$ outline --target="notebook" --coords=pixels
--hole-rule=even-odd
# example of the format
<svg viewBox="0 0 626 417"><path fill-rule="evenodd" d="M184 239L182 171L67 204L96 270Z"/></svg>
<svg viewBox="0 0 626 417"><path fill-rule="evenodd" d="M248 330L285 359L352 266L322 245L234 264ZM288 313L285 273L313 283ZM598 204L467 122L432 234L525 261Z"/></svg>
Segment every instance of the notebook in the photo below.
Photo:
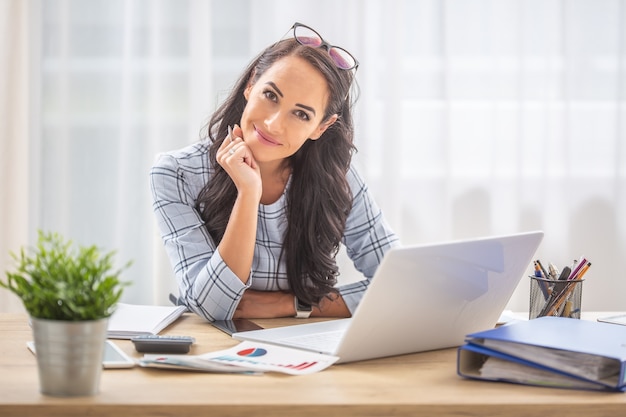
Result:
<svg viewBox="0 0 626 417"><path fill-rule="evenodd" d="M543 237L543 232L535 231L496 237L488 237L431 244L399 247L389 250L377 270L352 318L235 333L232 338L292 347L339 356L338 363L364 360L410 353L460 346L468 334L494 327L499 317L527 269Z"/></svg>
<svg viewBox="0 0 626 417"><path fill-rule="evenodd" d="M130 339L135 336L142 335L156 335L183 315L187 311L185 306L137 305L133 304L117 303L116 308L113 314L109 319L107 337L115 339Z"/></svg>

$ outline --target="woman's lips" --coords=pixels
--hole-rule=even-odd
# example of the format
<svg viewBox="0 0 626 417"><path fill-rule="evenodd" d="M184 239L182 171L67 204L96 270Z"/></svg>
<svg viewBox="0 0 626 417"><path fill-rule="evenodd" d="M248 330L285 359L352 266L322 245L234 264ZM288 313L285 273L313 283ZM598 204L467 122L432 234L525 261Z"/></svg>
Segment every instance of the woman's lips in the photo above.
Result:
<svg viewBox="0 0 626 417"><path fill-rule="evenodd" d="M258 136L260 142L266 145L273 146L280 146L281 144L270 137L266 135L258 129L255 129Z"/></svg>

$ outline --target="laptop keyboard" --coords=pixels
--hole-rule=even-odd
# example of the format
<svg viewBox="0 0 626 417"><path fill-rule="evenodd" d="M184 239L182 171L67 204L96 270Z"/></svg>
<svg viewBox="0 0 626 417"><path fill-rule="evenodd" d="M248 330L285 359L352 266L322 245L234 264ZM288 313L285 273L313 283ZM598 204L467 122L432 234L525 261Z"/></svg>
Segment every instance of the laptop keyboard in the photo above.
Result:
<svg viewBox="0 0 626 417"><path fill-rule="evenodd" d="M282 342L291 346L328 353L334 352L337 345L338 345L342 335L345 333L342 329L337 331L333 331L320 333L316 333L290 337L283 339Z"/></svg>

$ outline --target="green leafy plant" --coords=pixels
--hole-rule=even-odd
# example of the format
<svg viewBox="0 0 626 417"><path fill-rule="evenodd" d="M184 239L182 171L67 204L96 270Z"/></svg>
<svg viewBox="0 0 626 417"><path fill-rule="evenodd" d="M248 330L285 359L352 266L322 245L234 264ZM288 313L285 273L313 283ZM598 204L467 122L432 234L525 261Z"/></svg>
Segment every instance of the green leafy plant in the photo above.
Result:
<svg viewBox="0 0 626 417"><path fill-rule="evenodd" d="M115 252L102 253L96 246L76 246L70 241L66 241L58 233L45 233L39 230L38 241L35 248L21 249L19 256L11 253L12 258L16 261L16 272L7 272L7 283L0 281L0 285L14 293L21 299L27 311L32 317L44 319L73 321L96 320L108 317L113 313L115 306L122 294L124 286L129 284L118 280L122 270L130 266L130 262L115 271L113 260Z"/></svg>

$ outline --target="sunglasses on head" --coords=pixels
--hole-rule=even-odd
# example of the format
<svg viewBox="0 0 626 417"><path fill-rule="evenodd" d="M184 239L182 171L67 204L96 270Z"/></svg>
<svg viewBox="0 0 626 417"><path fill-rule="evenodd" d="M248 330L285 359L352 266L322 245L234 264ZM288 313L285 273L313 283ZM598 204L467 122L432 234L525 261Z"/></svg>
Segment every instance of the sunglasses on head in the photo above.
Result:
<svg viewBox="0 0 626 417"><path fill-rule="evenodd" d="M294 39L302 45L317 48L324 48L338 68L344 70L349 70L357 68L359 64L355 57L346 50L340 47L332 45L326 41L313 29L303 24L297 22L292 26Z"/></svg>

